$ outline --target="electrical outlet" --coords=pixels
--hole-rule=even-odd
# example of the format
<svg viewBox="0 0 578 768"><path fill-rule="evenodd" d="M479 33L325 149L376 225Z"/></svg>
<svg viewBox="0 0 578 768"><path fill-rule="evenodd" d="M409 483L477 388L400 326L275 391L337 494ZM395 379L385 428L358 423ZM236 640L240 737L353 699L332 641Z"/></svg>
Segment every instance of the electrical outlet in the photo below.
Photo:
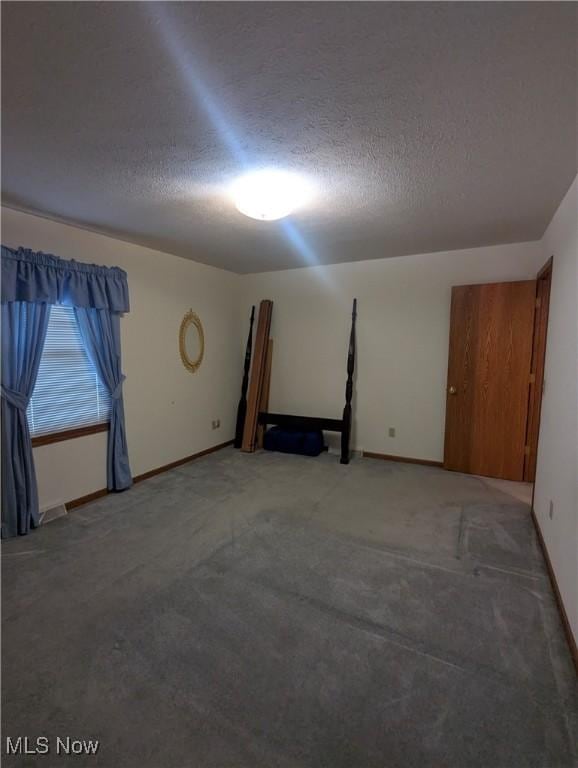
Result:
<svg viewBox="0 0 578 768"><path fill-rule="evenodd" d="M552 500L550 500L549 505L549 517L552 521L554 514L554 505Z"/></svg>
<svg viewBox="0 0 578 768"><path fill-rule="evenodd" d="M217 420L212 420L212 429L215 430L219 428L220 428L220 419L215 419Z"/></svg>
<svg viewBox="0 0 578 768"><path fill-rule="evenodd" d="M389 427L388 433L389 437L395 437L396 433L396 431L395 427Z"/></svg>

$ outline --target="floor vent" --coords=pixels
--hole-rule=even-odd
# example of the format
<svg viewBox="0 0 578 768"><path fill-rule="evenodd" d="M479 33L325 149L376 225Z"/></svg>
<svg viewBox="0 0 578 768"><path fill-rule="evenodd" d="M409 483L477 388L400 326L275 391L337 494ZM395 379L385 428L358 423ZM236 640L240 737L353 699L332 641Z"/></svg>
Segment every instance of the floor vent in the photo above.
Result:
<svg viewBox="0 0 578 768"><path fill-rule="evenodd" d="M59 503L56 505L52 506L40 511L40 524L45 524L61 517L67 514L67 510L64 503Z"/></svg>

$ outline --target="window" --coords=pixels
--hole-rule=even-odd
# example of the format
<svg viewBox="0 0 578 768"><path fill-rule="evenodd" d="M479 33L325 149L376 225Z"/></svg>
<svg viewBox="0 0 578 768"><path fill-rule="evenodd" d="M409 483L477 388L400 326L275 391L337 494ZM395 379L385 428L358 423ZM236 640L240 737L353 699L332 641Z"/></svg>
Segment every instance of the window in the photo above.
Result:
<svg viewBox="0 0 578 768"><path fill-rule="evenodd" d="M83 345L73 308L54 304L51 308L46 339L42 355L36 384L27 411L27 417L32 437L108 422L110 415L110 394L100 381Z"/></svg>

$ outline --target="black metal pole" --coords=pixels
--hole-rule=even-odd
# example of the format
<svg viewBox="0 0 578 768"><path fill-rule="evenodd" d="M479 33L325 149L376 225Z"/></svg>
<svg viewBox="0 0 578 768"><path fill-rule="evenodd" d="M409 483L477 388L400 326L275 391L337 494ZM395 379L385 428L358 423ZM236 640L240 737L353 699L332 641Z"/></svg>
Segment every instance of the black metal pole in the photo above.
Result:
<svg viewBox="0 0 578 768"><path fill-rule="evenodd" d="M252 334L255 311L255 306L252 306L250 321L250 327L246 347L241 395L238 406L235 437L234 444L234 448L241 448L247 405L247 401L246 397L248 388L249 374L252 352Z"/></svg>

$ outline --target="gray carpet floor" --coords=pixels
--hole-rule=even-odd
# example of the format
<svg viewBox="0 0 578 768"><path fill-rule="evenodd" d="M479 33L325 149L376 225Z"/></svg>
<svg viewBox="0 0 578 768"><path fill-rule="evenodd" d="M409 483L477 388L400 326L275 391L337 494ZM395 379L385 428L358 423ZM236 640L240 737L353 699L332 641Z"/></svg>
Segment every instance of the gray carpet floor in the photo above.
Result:
<svg viewBox="0 0 578 768"><path fill-rule="evenodd" d="M344 468L332 454L313 459L269 453L249 455L226 449L71 512L68 516L3 546L3 736L51 737L51 754L5 757L5 766L105 766L109 768L284 768L308 766L342 768L564 768L577 765L578 688L527 505L503 486L433 468L358 458ZM96 756L55 754L57 736L100 740Z"/></svg>

